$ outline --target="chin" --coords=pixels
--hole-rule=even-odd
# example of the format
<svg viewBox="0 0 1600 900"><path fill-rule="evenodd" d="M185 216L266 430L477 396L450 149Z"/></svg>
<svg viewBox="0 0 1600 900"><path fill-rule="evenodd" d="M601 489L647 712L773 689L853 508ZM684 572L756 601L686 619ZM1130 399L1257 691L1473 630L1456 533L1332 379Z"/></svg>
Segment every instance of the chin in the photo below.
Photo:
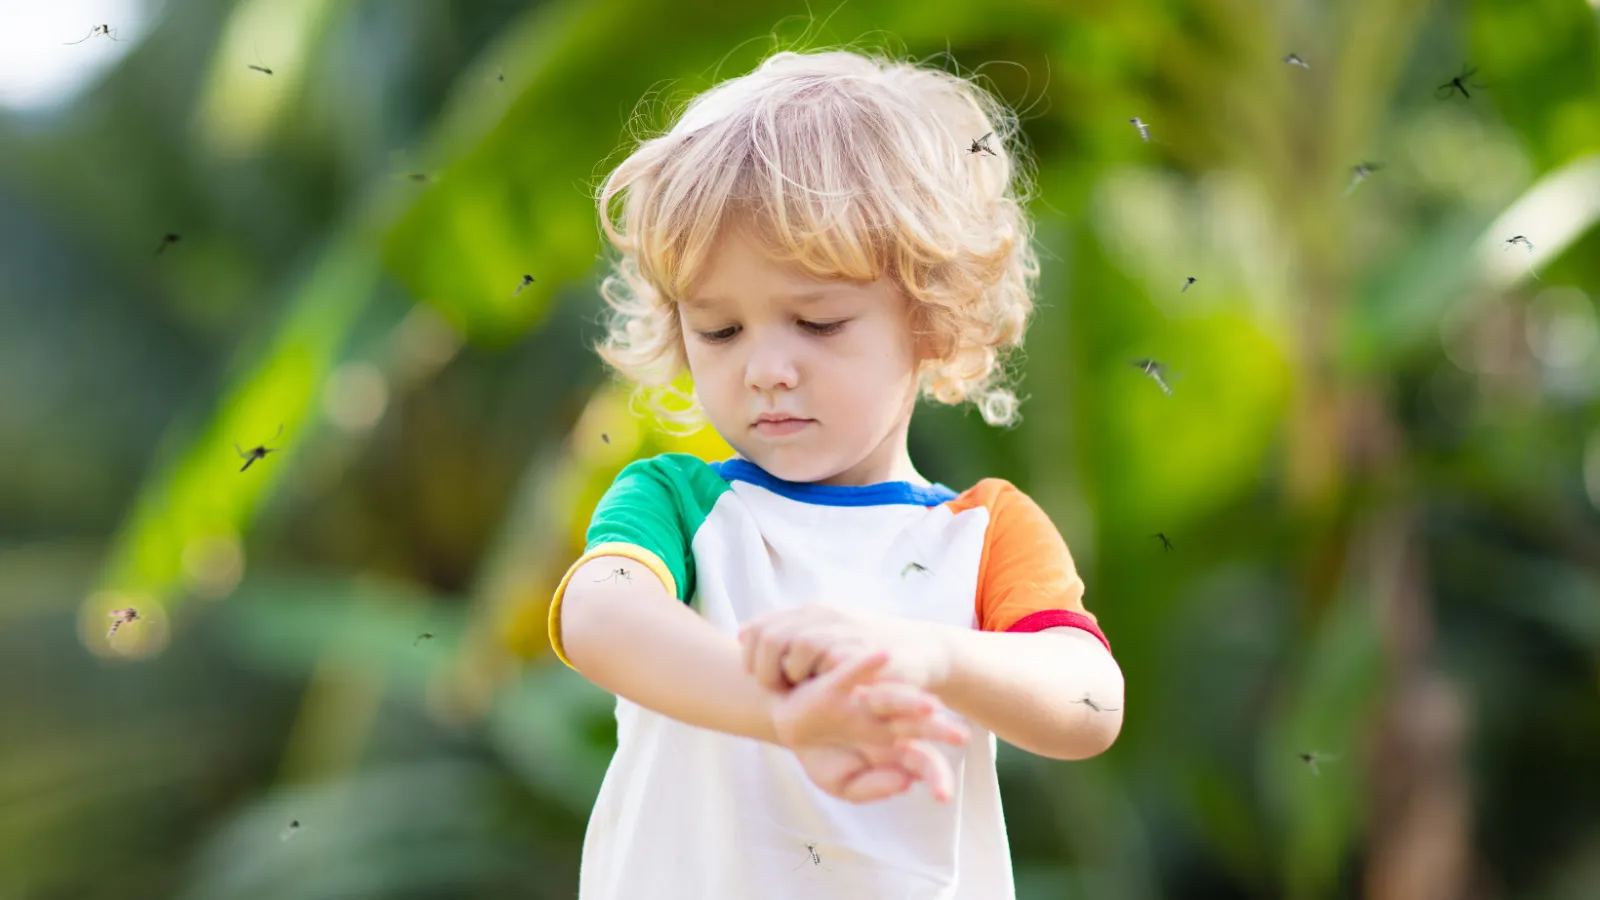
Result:
<svg viewBox="0 0 1600 900"><path fill-rule="evenodd" d="M795 448L775 448L755 446L744 448L736 447L740 455L773 476L785 481L801 483L815 483L834 476L842 470L834 464Z"/></svg>
<svg viewBox="0 0 1600 900"><path fill-rule="evenodd" d="M801 483L813 483L829 477L831 473L829 467L818 464L814 461L794 458L786 454L763 453L748 457L751 461L773 476L785 481Z"/></svg>

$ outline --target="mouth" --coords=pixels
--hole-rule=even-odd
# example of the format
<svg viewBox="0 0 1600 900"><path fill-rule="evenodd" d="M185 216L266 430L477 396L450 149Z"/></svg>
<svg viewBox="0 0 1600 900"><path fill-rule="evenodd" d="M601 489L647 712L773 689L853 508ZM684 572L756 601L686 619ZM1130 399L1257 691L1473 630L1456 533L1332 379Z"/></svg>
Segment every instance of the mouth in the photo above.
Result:
<svg viewBox="0 0 1600 900"><path fill-rule="evenodd" d="M757 433L767 437L777 437L793 434L802 430L816 421L812 419L782 415L776 416L765 415L758 418L752 427Z"/></svg>

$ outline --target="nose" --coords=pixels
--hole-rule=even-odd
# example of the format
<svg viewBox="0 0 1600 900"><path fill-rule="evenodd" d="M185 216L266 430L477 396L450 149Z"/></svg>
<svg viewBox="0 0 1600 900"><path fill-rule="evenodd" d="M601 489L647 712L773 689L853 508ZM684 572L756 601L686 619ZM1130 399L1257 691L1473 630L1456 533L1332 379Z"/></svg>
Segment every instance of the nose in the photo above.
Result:
<svg viewBox="0 0 1600 900"><path fill-rule="evenodd" d="M778 389L793 389L798 385L799 371L797 348L784 336L768 330L765 334L753 335L746 345L749 352L745 367L745 378L747 386L757 391L770 391Z"/></svg>

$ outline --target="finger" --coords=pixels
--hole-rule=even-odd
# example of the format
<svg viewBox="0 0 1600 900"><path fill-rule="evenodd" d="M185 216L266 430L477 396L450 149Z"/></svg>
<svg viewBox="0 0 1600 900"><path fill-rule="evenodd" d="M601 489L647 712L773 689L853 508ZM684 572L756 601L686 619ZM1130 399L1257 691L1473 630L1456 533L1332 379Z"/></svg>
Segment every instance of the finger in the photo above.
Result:
<svg viewBox="0 0 1600 900"><path fill-rule="evenodd" d="M845 663L830 674L831 683L829 687L834 690L847 692L874 679L888 664L889 656L886 652L880 652L859 656Z"/></svg>
<svg viewBox="0 0 1600 900"><path fill-rule="evenodd" d="M741 627L737 636L743 650L746 669L753 674L759 649L763 638L782 629L785 611L779 610L756 616Z"/></svg>
<svg viewBox="0 0 1600 900"><path fill-rule="evenodd" d="M890 732L896 740L919 739L957 746L964 744L970 737L970 732L964 724L948 718L936 715L925 719L904 718L892 720L887 723Z"/></svg>
<svg viewBox="0 0 1600 900"><path fill-rule="evenodd" d="M901 764L919 779L928 784L930 790L936 800L942 803L948 802L953 792L953 774L949 762L924 742L919 740L913 740L905 743L901 748Z"/></svg>
<svg viewBox="0 0 1600 900"><path fill-rule="evenodd" d="M789 684L798 684L809 679L813 675L818 659L823 653L822 648L812 641L798 638L790 644L781 661L781 669Z"/></svg>
<svg viewBox="0 0 1600 900"><path fill-rule="evenodd" d="M855 688L869 711L885 721L897 738L921 738L954 744L964 743L970 736L970 730L962 720L926 691L897 682L880 682Z"/></svg>
<svg viewBox="0 0 1600 900"><path fill-rule="evenodd" d="M837 769L827 768L820 771L806 773L812 782L830 795L844 799L856 774L854 770L841 767Z"/></svg>
<svg viewBox="0 0 1600 900"><path fill-rule="evenodd" d="M755 643L755 653L751 671L762 686L772 690L784 690L790 686L783 676L781 662L788 645L788 636L773 630L764 632Z"/></svg>
<svg viewBox="0 0 1600 900"><path fill-rule="evenodd" d="M931 694L907 684L895 682L878 682L856 687L855 692L869 711L881 718L924 718L933 714L938 710L937 701Z"/></svg>
<svg viewBox="0 0 1600 900"><path fill-rule="evenodd" d="M878 801L906 792L916 779L912 774L900 766L886 766L867 769L847 781L836 795L850 802L859 804Z"/></svg>

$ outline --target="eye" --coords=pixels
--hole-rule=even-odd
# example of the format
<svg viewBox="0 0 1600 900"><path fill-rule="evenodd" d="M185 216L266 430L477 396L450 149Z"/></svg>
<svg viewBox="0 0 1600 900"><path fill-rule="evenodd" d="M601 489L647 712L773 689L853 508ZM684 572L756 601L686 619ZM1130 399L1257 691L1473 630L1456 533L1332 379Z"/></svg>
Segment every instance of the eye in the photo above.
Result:
<svg viewBox="0 0 1600 900"><path fill-rule="evenodd" d="M738 326L730 326L713 332L697 332L700 338L709 343L723 343L732 339L738 332Z"/></svg>
<svg viewBox="0 0 1600 900"><path fill-rule="evenodd" d="M798 323L802 328L816 335L823 336L835 334L842 330L848 319L834 322L821 323L802 320Z"/></svg>

